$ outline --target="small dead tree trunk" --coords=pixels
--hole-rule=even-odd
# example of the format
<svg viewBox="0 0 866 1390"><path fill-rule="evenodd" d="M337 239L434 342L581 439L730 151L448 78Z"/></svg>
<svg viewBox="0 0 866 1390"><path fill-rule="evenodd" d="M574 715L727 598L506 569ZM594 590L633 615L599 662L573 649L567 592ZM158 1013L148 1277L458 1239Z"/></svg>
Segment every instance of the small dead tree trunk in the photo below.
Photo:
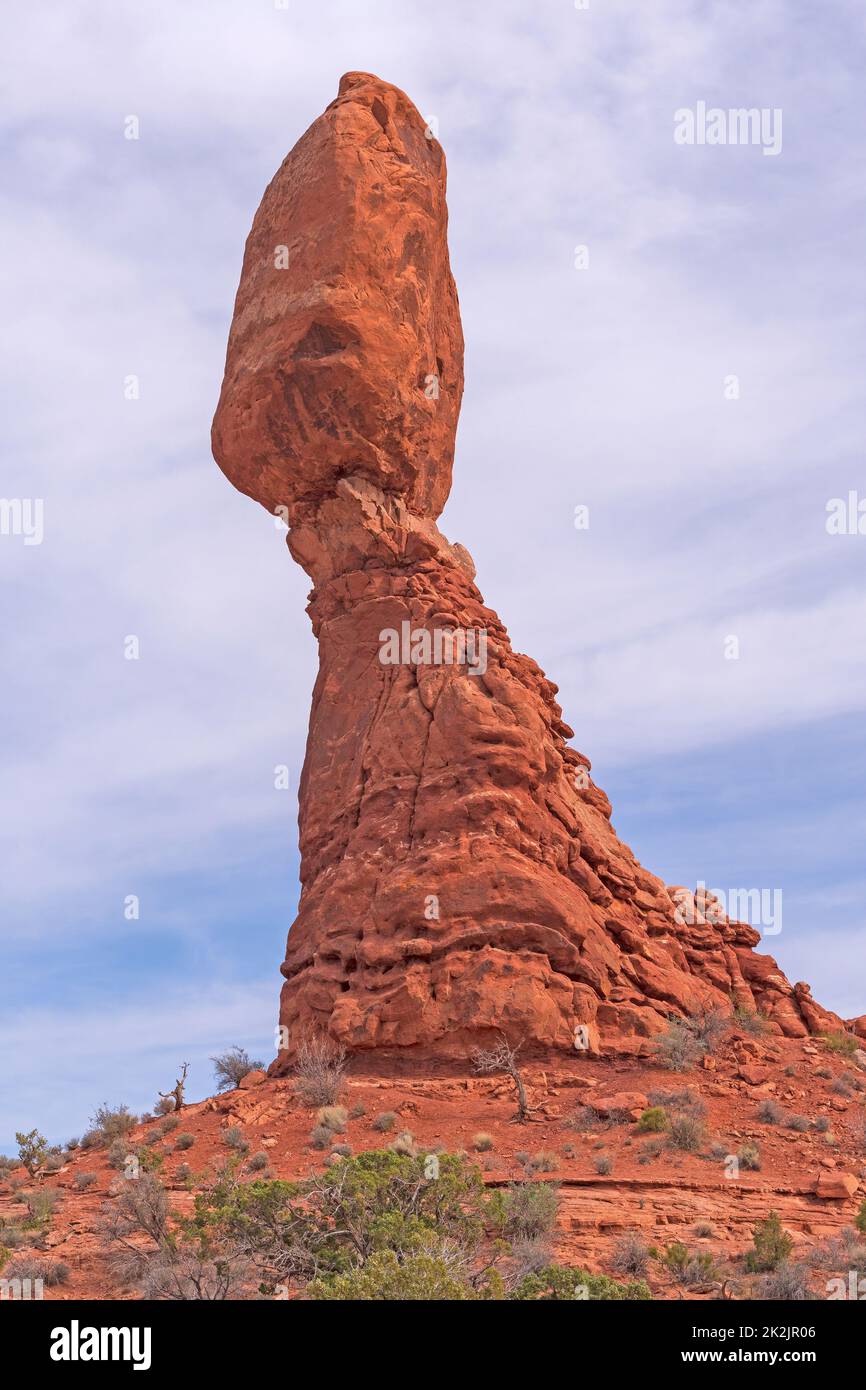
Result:
<svg viewBox="0 0 866 1390"><path fill-rule="evenodd" d="M517 1094L518 1108L514 1119L519 1123L525 1123L534 1109L528 1103L524 1083L517 1061L517 1056L522 1045L522 1041L515 1046L511 1045L506 1035L501 1033L499 1042L491 1049L477 1049L472 1055L473 1069L479 1073L505 1072L514 1083Z"/></svg>
<svg viewBox="0 0 866 1390"><path fill-rule="evenodd" d="M176 1113L182 1109L184 1102L184 1092L185 1082L189 1066L189 1062L184 1062L181 1069L181 1073L176 1082L174 1087L167 1093L157 1092L162 1099L174 1098L174 1111L169 1113Z"/></svg>

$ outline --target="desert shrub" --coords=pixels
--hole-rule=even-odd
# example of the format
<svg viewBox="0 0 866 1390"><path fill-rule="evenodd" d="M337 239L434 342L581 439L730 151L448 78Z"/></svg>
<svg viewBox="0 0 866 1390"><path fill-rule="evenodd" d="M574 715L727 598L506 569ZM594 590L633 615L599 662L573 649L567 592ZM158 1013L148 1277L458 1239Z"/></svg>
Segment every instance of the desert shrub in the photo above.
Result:
<svg viewBox="0 0 866 1390"><path fill-rule="evenodd" d="M333 1136L332 1131L325 1126L321 1125L316 1125L310 1133L309 1142L311 1147L318 1150L324 1150L329 1148L331 1144Z"/></svg>
<svg viewBox="0 0 866 1390"><path fill-rule="evenodd" d="M800 1114L792 1114L787 1117L786 1126L790 1130L801 1133L807 1132L811 1126L808 1118Z"/></svg>
<svg viewBox="0 0 866 1390"><path fill-rule="evenodd" d="M857 1214L854 1220L854 1225L861 1234L866 1235L866 1198L861 1203Z"/></svg>
<svg viewBox="0 0 866 1390"><path fill-rule="evenodd" d="M651 1295L642 1280L620 1284L614 1279L550 1265L546 1237L556 1224L556 1189L543 1183L519 1184L488 1194L480 1173L463 1156L448 1154L407 1156L388 1151L348 1156L299 1183L259 1179L241 1181L231 1164L196 1195L193 1215L171 1214L164 1189L151 1173L125 1185L116 1204L108 1211L105 1232L118 1273L148 1297L179 1299L242 1296L257 1287L266 1297L278 1285L288 1285L315 1300L396 1300L563 1299L584 1291L592 1299L644 1299Z"/></svg>
<svg viewBox="0 0 866 1390"><path fill-rule="evenodd" d="M347 1143L341 1143L333 1146L331 1152L338 1157L343 1158L349 1158L352 1154L352 1147Z"/></svg>
<svg viewBox="0 0 866 1390"><path fill-rule="evenodd" d="M814 1127L817 1132L822 1133L827 1133L830 1128L830 1122L827 1116L818 1116L814 1122Z"/></svg>
<svg viewBox="0 0 866 1390"><path fill-rule="evenodd" d="M357 1101L352 1107L350 1113L350 1119L355 1119L363 1117L366 1113L366 1108L363 1102Z"/></svg>
<svg viewBox="0 0 866 1390"><path fill-rule="evenodd" d="M609 1175L613 1169L613 1160L611 1156L607 1154L600 1154L594 1158L593 1165L597 1174L605 1176Z"/></svg>
<svg viewBox="0 0 866 1390"><path fill-rule="evenodd" d="M55 1189L43 1187L23 1194L29 1217L24 1222L25 1229L38 1229L46 1227L49 1223L55 1207L59 1199L59 1192Z"/></svg>
<svg viewBox="0 0 866 1390"><path fill-rule="evenodd" d="M656 1138L645 1143L641 1146L637 1156L638 1163L644 1165L658 1158L664 1148L664 1142L661 1138Z"/></svg>
<svg viewBox="0 0 866 1390"><path fill-rule="evenodd" d="M187 1132L183 1132L175 1139L175 1149L179 1151L185 1151L192 1147L195 1142L195 1136L191 1133Z"/></svg>
<svg viewBox="0 0 866 1390"><path fill-rule="evenodd" d="M786 1260L759 1281L755 1294L760 1300L779 1301L802 1301L810 1299L808 1266L801 1264L791 1264Z"/></svg>
<svg viewBox="0 0 866 1390"><path fill-rule="evenodd" d="M748 1034L757 1036L765 1033L767 1028L767 1020L763 1014L739 1006L734 1009L734 1022L739 1029Z"/></svg>
<svg viewBox="0 0 866 1390"><path fill-rule="evenodd" d="M672 1090L654 1090L649 1092L648 1098L652 1107L659 1106L665 1109L669 1114L676 1113L691 1113L703 1119L706 1113L706 1108L703 1100L700 1095L689 1087Z"/></svg>
<svg viewBox="0 0 866 1390"><path fill-rule="evenodd" d="M173 1229L167 1194L156 1173L142 1172L137 1180L125 1183L115 1203L105 1206L100 1228L103 1241L109 1248L112 1271L125 1284L135 1284L146 1298L177 1300L220 1300L240 1296L250 1285L252 1271L248 1258L238 1242L227 1238L219 1221L209 1222L202 1220L198 1210L193 1218L178 1218Z"/></svg>
<svg viewBox="0 0 866 1390"><path fill-rule="evenodd" d="M493 1221L507 1239L534 1239L548 1235L555 1227L557 1207L557 1196L554 1188L547 1183L512 1183L508 1188L492 1193L490 1210Z"/></svg>
<svg viewBox="0 0 866 1390"><path fill-rule="evenodd" d="M698 1116L686 1112L673 1116L670 1122L668 1130L668 1140L671 1146L687 1152L697 1152L701 1147L706 1137L702 1120Z"/></svg>
<svg viewBox="0 0 866 1390"><path fill-rule="evenodd" d="M318 1112L317 1117L318 1125L323 1126L334 1133L344 1132L349 1116L347 1109L342 1106L330 1106L321 1108Z"/></svg>
<svg viewBox="0 0 866 1390"><path fill-rule="evenodd" d="M441 1258L425 1253L413 1254L401 1261L393 1250L376 1251L364 1264L326 1280L315 1280L307 1287L307 1296L315 1300L382 1301L465 1301L479 1298L479 1294Z"/></svg>
<svg viewBox="0 0 866 1390"><path fill-rule="evenodd" d="M753 1144L744 1144L738 1151L736 1156L741 1167L747 1170L756 1171L760 1170L761 1166L760 1154L757 1146Z"/></svg>
<svg viewBox="0 0 866 1390"><path fill-rule="evenodd" d="M180 1123L179 1116L173 1112L165 1115L158 1126L156 1131L160 1138L163 1138L177 1129Z"/></svg>
<svg viewBox="0 0 866 1390"><path fill-rule="evenodd" d="M725 1161L729 1156L729 1147L720 1141L714 1141L711 1145L708 1151L708 1157L712 1160L718 1162Z"/></svg>
<svg viewBox="0 0 866 1390"><path fill-rule="evenodd" d="M583 1296L589 1301L644 1301L653 1298L646 1281L638 1280L622 1283L603 1275L595 1275L582 1270L553 1265L536 1273L528 1275L509 1296L514 1300L527 1301L572 1301Z"/></svg>
<svg viewBox="0 0 866 1390"><path fill-rule="evenodd" d="M842 1230L838 1237L833 1237L811 1249L807 1258L813 1268L849 1273L853 1269L858 1277L866 1277L866 1244L861 1243L860 1233L855 1228L847 1227Z"/></svg>
<svg viewBox="0 0 866 1390"><path fill-rule="evenodd" d="M345 1087L346 1051L321 1035L305 1039L299 1046L295 1066L299 1098L309 1106L327 1106L337 1104Z"/></svg>
<svg viewBox="0 0 866 1390"><path fill-rule="evenodd" d="M102 1142L102 1135L100 1130L90 1129L84 1133L80 1141L80 1146L82 1150L88 1151L98 1147Z"/></svg>
<svg viewBox="0 0 866 1390"><path fill-rule="evenodd" d="M534 1173L553 1172L559 1167L559 1159L556 1153L549 1151L541 1150L532 1155L529 1166Z"/></svg>
<svg viewBox="0 0 866 1390"><path fill-rule="evenodd" d="M226 1145L239 1153L244 1154L248 1151L248 1145L239 1126L231 1126L224 1131L223 1140Z"/></svg>
<svg viewBox="0 0 866 1390"><path fill-rule="evenodd" d="M476 1252L488 1222L503 1227L503 1193L491 1212L480 1172L455 1155L439 1154L432 1169L429 1155L414 1157L387 1152L369 1152L343 1159L301 1183L255 1181L241 1185L227 1175L210 1191L197 1198L197 1219L206 1231L215 1223L223 1239L238 1239L274 1283L328 1281L366 1263L377 1251L392 1250L400 1261L420 1252L435 1257L456 1255L461 1266Z"/></svg>
<svg viewBox="0 0 866 1390"><path fill-rule="evenodd" d="M662 1260L665 1266L680 1284L687 1286L703 1284L716 1279L718 1273L712 1253L705 1251L691 1251L683 1242L673 1242L666 1249Z"/></svg>
<svg viewBox="0 0 866 1390"><path fill-rule="evenodd" d="M761 1123L773 1125L778 1125L782 1123L785 1116L785 1112L778 1102L771 1098L767 1098L762 1100L758 1108L757 1117Z"/></svg>
<svg viewBox="0 0 866 1390"><path fill-rule="evenodd" d="M180 1183L185 1183L191 1178L191 1170L190 1165L184 1162L184 1163L179 1164L175 1172L175 1177Z"/></svg>
<svg viewBox="0 0 866 1390"><path fill-rule="evenodd" d="M131 1113L126 1105L122 1104L112 1108L106 1103L97 1108L95 1113L90 1120L91 1129L88 1133L100 1135L99 1143L110 1144L114 1139L123 1138L138 1122L136 1116Z"/></svg>
<svg viewBox="0 0 866 1390"><path fill-rule="evenodd" d="M603 1126L602 1118L588 1105L581 1105L565 1120L565 1127L583 1133L591 1132Z"/></svg>
<svg viewBox="0 0 866 1390"><path fill-rule="evenodd" d="M107 1159L109 1166L115 1169L121 1169L124 1165L129 1152L129 1146L126 1140L122 1138L115 1138L108 1147Z"/></svg>
<svg viewBox="0 0 866 1390"><path fill-rule="evenodd" d="M534 1237L516 1237L509 1242L509 1260L506 1276L507 1287L513 1288L529 1274L537 1273L546 1268L552 1263L552 1251L550 1241L546 1235Z"/></svg>
<svg viewBox="0 0 866 1390"><path fill-rule="evenodd" d="M488 1152L494 1148L494 1141L492 1136L485 1132L480 1132L475 1134L472 1141L472 1145L476 1152Z"/></svg>
<svg viewBox="0 0 866 1390"><path fill-rule="evenodd" d="M669 1118L665 1109L660 1106L652 1106L645 1110L641 1115L638 1121L638 1129L640 1133L660 1132L666 1129L669 1123Z"/></svg>
<svg viewBox="0 0 866 1390"><path fill-rule="evenodd" d="M371 1126L375 1131L384 1133L389 1132L394 1129L397 1119L396 1114L391 1111L381 1112L373 1121Z"/></svg>
<svg viewBox="0 0 866 1390"><path fill-rule="evenodd" d="M758 1222L753 1231L753 1248L745 1253L745 1267L750 1272L769 1272L788 1259L793 1246L793 1240L783 1228L778 1213L772 1210L766 1218Z"/></svg>
<svg viewBox="0 0 866 1390"><path fill-rule="evenodd" d="M573 1159L577 1154L577 1150L574 1144L568 1142L563 1145L562 1152L563 1156L568 1159Z"/></svg>
<svg viewBox="0 0 866 1390"><path fill-rule="evenodd" d="M154 1106L154 1117L164 1117L174 1112L175 1108L175 1104L174 1097L170 1095L159 1097Z"/></svg>
<svg viewBox="0 0 866 1390"><path fill-rule="evenodd" d="M41 1279L46 1287L53 1287L64 1284L68 1281L70 1270L66 1264L57 1260L26 1255L15 1257L6 1264L3 1270L3 1278L8 1279L28 1279L32 1281Z"/></svg>
<svg viewBox="0 0 866 1390"><path fill-rule="evenodd" d="M24 1166L31 1178L39 1168L43 1166L47 1157L49 1148L47 1140L35 1128L28 1132L16 1132L16 1142L18 1146L18 1154L19 1162Z"/></svg>
<svg viewBox="0 0 866 1390"><path fill-rule="evenodd" d="M647 1273L650 1255L649 1248L641 1237L635 1233L626 1233L616 1242L610 1262L613 1269L617 1274L643 1278Z"/></svg>
<svg viewBox="0 0 866 1390"><path fill-rule="evenodd" d="M264 1152L258 1152L249 1159L248 1167L251 1172L259 1172L268 1167L268 1155Z"/></svg>
<svg viewBox="0 0 866 1390"><path fill-rule="evenodd" d="M44 1171L48 1173L57 1173L64 1165L64 1160L62 1155L58 1153L50 1153L45 1160Z"/></svg>
<svg viewBox="0 0 866 1390"><path fill-rule="evenodd" d="M820 1040L828 1050L840 1055L853 1056L858 1049L860 1044L856 1037L846 1033L837 1032L828 1034L820 1035Z"/></svg>
<svg viewBox="0 0 866 1390"><path fill-rule="evenodd" d="M730 1021L720 1008L709 1005L703 1005L688 1018L688 1025L695 1038L705 1051L709 1051L716 1047L728 1033L730 1028Z"/></svg>
<svg viewBox="0 0 866 1390"><path fill-rule="evenodd" d="M264 1063L250 1058L246 1050L236 1044L225 1053L209 1058L213 1064L214 1074L217 1081L217 1091L221 1092L238 1087L246 1075L253 1071L264 1070Z"/></svg>
<svg viewBox="0 0 866 1390"><path fill-rule="evenodd" d="M146 1146L140 1146L129 1154L126 1166L130 1166L133 1159L138 1171L158 1173L164 1164L164 1155Z"/></svg>
<svg viewBox="0 0 866 1390"><path fill-rule="evenodd" d="M831 1087L832 1092L841 1096L848 1097L852 1094L853 1088L851 1079L845 1073L841 1073L834 1078Z"/></svg>
<svg viewBox="0 0 866 1390"><path fill-rule="evenodd" d="M715 1235L714 1228L709 1223L699 1222L694 1226L694 1233L697 1238L711 1238Z"/></svg>
<svg viewBox="0 0 866 1390"><path fill-rule="evenodd" d="M77 1173L74 1180L76 1188L80 1191L85 1190L97 1181L97 1174L93 1172L82 1172Z"/></svg>
<svg viewBox="0 0 866 1390"><path fill-rule="evenodd" d="M66 1144L66 1149L69 1153L75 1151L80 1146L80 1139L76 1136L69 1139Z"/></svg>
<svg viewBox="0 0 866 1390"><path fill-rule="evenodd" d="M696 1036L685 1020L674 1019L669 1022L667 1029L653 1040L652 1049L653 1055L658 1064L671 1071L681 1073L694 1067L706 1053L706 1047Z"/></svg>
<svg viewBox="0 0 866 1390"><path fill-rule="evenodd" d="M30 1243L30 1236L22 1230L17 1223L0 1218L0 1245L6 1248L7 1252L24 1243Z"/></svg>
<svg viewBox="0 0 866 1390"><path fill-rule="evenodd" d="M413 1157L417 1154L417 1149L412 1135L410 1131L404 1130L397 1135L390 1146L391 1151L399 1155Z"/></svg>

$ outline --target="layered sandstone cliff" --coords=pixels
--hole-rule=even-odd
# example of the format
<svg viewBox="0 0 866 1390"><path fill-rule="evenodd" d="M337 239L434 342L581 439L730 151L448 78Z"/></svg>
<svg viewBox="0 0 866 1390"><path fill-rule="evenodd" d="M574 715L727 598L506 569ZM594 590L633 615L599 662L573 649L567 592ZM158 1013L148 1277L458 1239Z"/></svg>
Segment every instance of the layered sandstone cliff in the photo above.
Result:
<svg viewBox="0 0 866 1390"><path fill-rule="evenodd" d="M791 986L770 957L756 953L757 931L664 884L641 866L611 828L608 798L591 780L589 760L575 750L552 684L532 659L514 652L503 624L482 599L467 550L446 540L435 524L449 493L463 378L463 339L447 247L445 154L406 95L369 74L349 73L336 98L291 151L265 193L247 243L213 436L214 457L234 485L286 519L290 552L313 579L309 610L321 654L300 793L301 902L288 938L280 1014L291 1050L308 1033L322 1030L351 1049L422 1047L460 1056L499 1027L540 1047L636 1050L675 1013L688 1014L705 1005L761 1011L788 1037L843 1026L811 1000L807 985Z"/></svg>

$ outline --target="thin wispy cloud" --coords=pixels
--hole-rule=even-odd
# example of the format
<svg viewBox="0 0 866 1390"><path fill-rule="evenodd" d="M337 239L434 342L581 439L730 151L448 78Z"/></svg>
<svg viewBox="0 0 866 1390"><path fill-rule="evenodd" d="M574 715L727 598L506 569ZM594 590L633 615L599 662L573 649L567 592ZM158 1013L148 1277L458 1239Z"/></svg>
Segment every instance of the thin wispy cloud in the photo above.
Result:
<svg viewBox="0 0 866 1390"><path fill-rule="evenodd" d="M449 161L450 240L467 341L467 387L445 532L473 552L483 594L557 683L568 720L647 866L693 881L744 863L749 835L729 794L674 805L658 841L653 798L727 749L726 785L766 809L767 857L792 894L824 892L824 909L772 942L775 955L828 1005L853 1010L852 959L863 829L837 776L785 789L786 810L803 825L819 797L822 831L805 857L776 813L784 761L839 755L865 707L863 536L827 536L825 503L863 484L864 214L860 166L865 28L855 0L830 0L816 25L813 7L767 0L745 7L706 6L701 0L484 7L385 0L371 13L346 0L280 9L270 3L85 1L72 9L11 4L0 21L6 66L0 207L5 249L0 278L6 332L0 354L6 447L0 493L45 499L45 539L39 547L1 536L6 764L0 833L5 955L3 1018L34 1094L56 1086L58 1047L44 1049L40 1030L63 1009L64 977L75 977L81 1037L98 1037L100 998L139 1021L177 969L198 971L191 1000L214 988L228 1011L236 978L240 1027L269 1029L277 1010L279 945L297 899L296 798L317 657L304 606L308 585L267 515L228 486L209 456L209 437L244 241L261 194L286 152L334 95L342 71L366 68L403 87L437 126ZM783 151L674 144L674 112L697 103L782 109ZM110 1078L91 1045L75 1051L76 1067L64 1072L64 1106L88 1113ZM134 1024L136 1097L165 1059L156 1035ZM0 1147L24 1120L52 1125L17 1089L0 1106ZM143 903L127 957L117 944L128 893ZM275 765L290 767L290 793L274 788ZM762 739L780 750L772 767L754 753ZM574 529L575 506L590 507L589 531ZM139 638L140 660L123 659L127 636ZM123 138L128 115L139 118L140 139ZM739 660L725 660L723 642L739 637ZM575 269L575 247L588 247L588 268ZM216 882L227 910L213 912Z"/></svg>

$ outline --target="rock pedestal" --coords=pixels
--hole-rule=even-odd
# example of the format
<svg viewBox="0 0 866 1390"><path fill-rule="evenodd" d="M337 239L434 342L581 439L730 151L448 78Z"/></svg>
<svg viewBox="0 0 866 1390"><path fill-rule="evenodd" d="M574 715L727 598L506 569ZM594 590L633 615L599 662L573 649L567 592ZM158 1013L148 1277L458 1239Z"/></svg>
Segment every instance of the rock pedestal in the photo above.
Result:
<svg viewBox="0 0 866 1390"><path fill-rule="evenodd" d="M308 610L321 651L300 793L301 901L288 937L280 1013L289 1042L276 1067L285 1066L302 1037L323 1031L350 1049L414 1048L461 1057L500 1028L513 1040L560 1050L635 1049L675 1015L705 1006L760 1008L788 1036L842 1026L754 949L759 933L645 871L610 827L610 808L555 701L557 689L530 658L514 652L502 622L481 598L467 550L446 540L435 524L449 493L463 378L463 331L448 257L445 154L406 95L369 74L349 73L336 98L290 152L265 193L247 242L213 435L214 457L233 484L287 521L289 550L314 581Z"/></svg>

